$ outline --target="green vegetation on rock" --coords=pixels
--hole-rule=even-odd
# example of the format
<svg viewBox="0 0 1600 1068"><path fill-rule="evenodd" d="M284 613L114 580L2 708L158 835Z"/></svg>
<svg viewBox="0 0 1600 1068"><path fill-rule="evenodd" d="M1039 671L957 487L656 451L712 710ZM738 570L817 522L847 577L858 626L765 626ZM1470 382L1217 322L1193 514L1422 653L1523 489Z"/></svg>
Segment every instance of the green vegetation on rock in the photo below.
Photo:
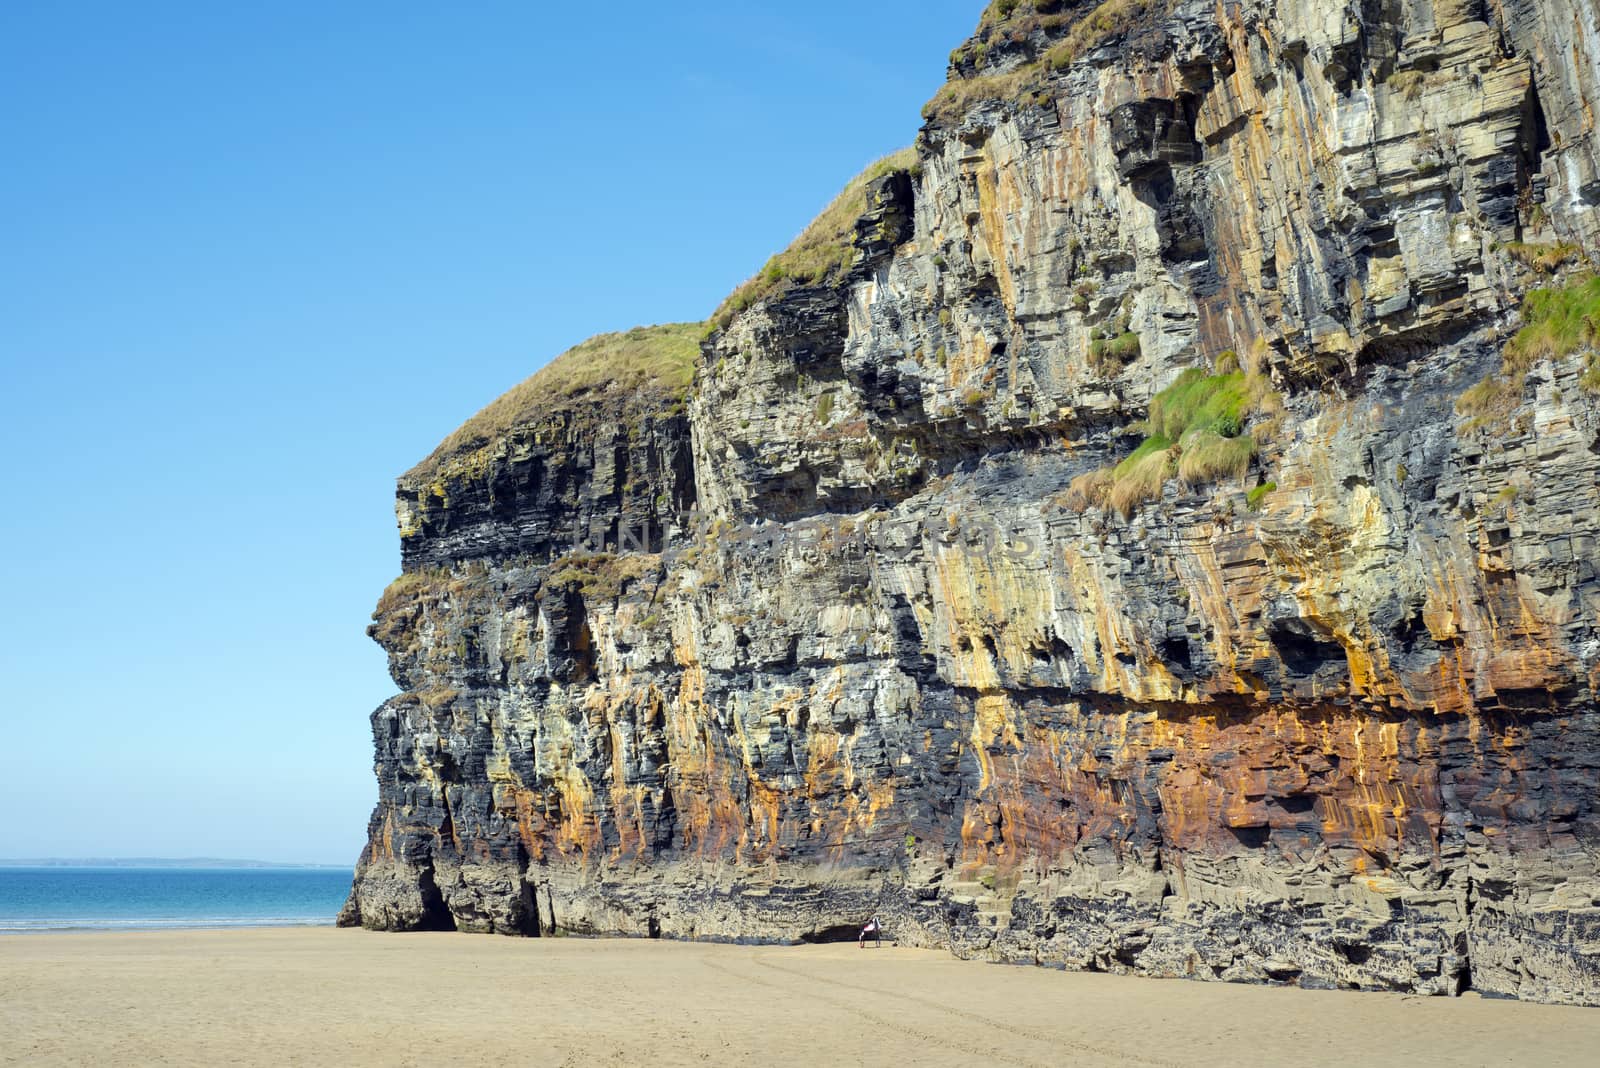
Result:
<svg viewBox="0 0 1600 1068"><path fill-rule="evenodd" d="M868 209L866 189L870 182L896 171L914 172L917 165L916 149L908 147L876 161L850 181L844 188L785 250L771 257L761 271L740 286L722 302L709 320L708 331L726 327L735 315L762 300L795 285L824 284L835 280L849 268L854 256L855 223Z"/></svg>
<svg viewBox="0 0 1600 1068"><path fill-rule="evenodd" d="M606 401L625 402L647 394L648 403L664 407L680 402L692 379L703 323L683 323L636 327L626 332L599 335L567 350L529 378L506 392L449 435L430 455L403 477L414 482L429 478L451 460L484 447L513 428Z"/></svg>
<svg viewBox="0 0 1600 1068"><path fill-rule="evenodd" d="M1260 509L1266 496L1277 489L1277 484L1274 480L1257 485L1246 493L1246 502L1249 509L1253 511Z"/></svg>
<svg viewBox="0 0 1600 1068"><path fill-rule="evenodd" d="M1141 350L1139 335L1133 330L1125 330L1111 337L1096 338L1090 343L1089 362L1096 370L1102 371L1118 369L1139 357Z"/></svg>
<svg viewBox="0 0 1600 1068"><path fill-rule="evenodd" d="M1274 406L1276 398L1262 376L1236 371L1209 375L1199 368L1191 368L1151 400L1147 418L1132 429L1145 434L1144 440L1121 463L1077 477L1069 494L1078 504L1111 507L1128 517L1141 502L1159 497L1165 483L1175 475L1191 486L1244 476L1259 446L1254 437L1243 432L1249 414Z"/></svg>
<svg viewBox="0 0 1600 1068"><path fill-rule="evenodd" d="M1576 245L1568 243L1534 243L1515 241L1499 246L1509 257L1526 267L1544 273L1552 273L1576 261L1582 256Z"/></svg>
<svg viewBox="0 0 1600 1068"><path fill-rule="evenodd" d="M1208 375L1200 368L1190 368L1182 373L1177 380L1152 399L1144 426L1146 432L1179 441L1193 433L1210 432L1223 437L1238 436L1249 401L1249 392L1245 375L1241 372Z"/></svg>
<svg viewBox="0 0 1600 1068"><path fill-rule="evenodd" d="M1524 325L1503 350L1501 368L1463 393L1456 403L1457 412L1469 417L1468 428L1502 423L1521 401L1527 372L1538 360L1563 358L1584 348L1600 346L1600 275L1585 274L1569 280L1564 286L1529 290L1522 305ZM1600 364L1593 353L1579 383L1588 391L1600 391Z"/></svg>
<svg viewBox="0 0 1600 1068"><path fill-rule="evenodd" d="M551 562L546 585L556 589L575 588L588 600L599 602L614 602L628 584L645 575L660 570L659 557L643 554L616 555L609 552L572 552Z"/></svg>
<svg viewBox="0 0 1600 1068"><path fill-rule="evenodd" d="M1417 101L1421 96L1426 84L1426 74L1419 70L1409 69L1394 72L1387 78L1386 83L1389 87L1399 93L1408 101Z"/></svg>
<svg viewBox="0 0 1600 1068"><path fill-rule="evenodd" d="M1527 361L1565 356L1600 341L1600 275L1585 275L1560 288L1534 289L1526 295L1523 305L1524 324L1509 347Z"/></svg>

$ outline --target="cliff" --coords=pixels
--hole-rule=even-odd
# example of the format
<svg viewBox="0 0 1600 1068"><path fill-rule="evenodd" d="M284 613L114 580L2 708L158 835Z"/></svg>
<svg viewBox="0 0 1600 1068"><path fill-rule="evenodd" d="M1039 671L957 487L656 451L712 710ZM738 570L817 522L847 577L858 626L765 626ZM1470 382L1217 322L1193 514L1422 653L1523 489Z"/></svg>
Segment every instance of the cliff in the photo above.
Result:
<svg viewBox="0 0 1600 1068"><path fill-rule="evenodd" d="M764 940L833 939L875 912L897 938L974 957L1156 975L1600 1003L1600 592L1594 531L1600 508L1600 285L1587 273L1600 255L1600 20L1587 0L1371 0L1367 3L1001 0L960 49L911 152L873 168L700 328L650 328L589 343L489 408L398 484L404 573L382 596L372 629L403 692L372 714L380 795L343 923L376 927Z"/></svg>

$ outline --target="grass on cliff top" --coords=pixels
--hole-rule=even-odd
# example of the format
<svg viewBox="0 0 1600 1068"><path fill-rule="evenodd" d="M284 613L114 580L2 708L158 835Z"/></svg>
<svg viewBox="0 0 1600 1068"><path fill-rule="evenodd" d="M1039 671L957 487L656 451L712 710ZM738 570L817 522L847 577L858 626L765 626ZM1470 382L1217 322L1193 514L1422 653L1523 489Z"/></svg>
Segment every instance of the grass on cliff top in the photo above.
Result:
<svg viewBox="0 0 1600 1068"><path fill-rule="evenodd" d="M923 117L932 122L951 123L976 102L987 100L1017 99L1039 89L1050 71L1064 68L1107 39L1135 28L1143 20L1168 13L1175 0L1110 0L1094 5L1072 5L1069 0L995 0L986 8L973 39L951 54L952 70L969 61L977 75L954 77L923 107ZM1055 39L1035 59L1005 73L984 74L989 54L1001 43L1021 43L1038 32Z"/></svg>
<svg viewBox="0 0 1600 1068"><path fill-rule="evenodd" d="M709 327L722 329L739 313L761 300L793 285L819 284L835 280L847 270L854 256L855 222L867 211L866 188L871 181L896 171L914 171L917 163L916 150L908 147L876 161L850 181L844 188L785 250L771 257L761 271L741 285L721 303L711 317Z"/></svg>
<svg viewBox="0 0 1600 1068"><path fill-rule="evenodd" d="M1467 428L1495 425L1510 426L1508 418L1521 401L1527 372L1540 359L1559 359L1584 349L1600 347L1600 275L1583 273L1562 286L1529 290L1522 304L1523 326L1503 349L1501 369L1465 391L1456 403L1457 412L1469 417ZM1600 392L1600 361L1592 354L1580 383L1586 391Z"/></svg>
<svg viewBox="0 0 1600 1068"><path fill-rule="evenodd" d="M607 399L625 399L633 395L650 394L652 404L679 398L690 385L704 323L681 323L635 327L627 332L598 335L564 352L532 376L499 397L450 434L427 458L402 477L412 481L430 477L451 459L476 450L515 427Z"/></svg>
<svg viewBox="0 0 1600 1068"><path fill-rule="evenodd" d="M1147 418L1133 429L1146 435L1138 447L1120 463L1079 476L1072 483L1070 495L1077 504L1114 508L1127 518L1141 502L1159 497L1166 482L1175 475L1191 486L1244 476L1258 448L1253 436L1242 433L1249 413L1273 406L1276 400L1263 376L1234 371L1209 375L1199 368L1191 368L1151 400Z"/></svg>

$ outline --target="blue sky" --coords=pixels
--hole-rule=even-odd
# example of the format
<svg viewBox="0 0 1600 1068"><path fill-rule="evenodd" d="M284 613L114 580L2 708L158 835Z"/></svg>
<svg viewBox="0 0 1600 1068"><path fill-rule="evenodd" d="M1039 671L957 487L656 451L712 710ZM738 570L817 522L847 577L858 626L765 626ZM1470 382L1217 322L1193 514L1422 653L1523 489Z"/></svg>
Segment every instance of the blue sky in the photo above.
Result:
<svg viewBox="0 0 1600 1068"><path fill-rule="evenodd" d="M699 317L794 235L863 164L912 140L951 50L975 26L983 0L699 4L149 3L0 4L0 444L9 460L0 537L0 652L9 810L0 856L203 855L353 863L375 795L366 715L394 689L364 628L379 592L399 570L392 481L463 419L566 347L596 332Z"/></svg>

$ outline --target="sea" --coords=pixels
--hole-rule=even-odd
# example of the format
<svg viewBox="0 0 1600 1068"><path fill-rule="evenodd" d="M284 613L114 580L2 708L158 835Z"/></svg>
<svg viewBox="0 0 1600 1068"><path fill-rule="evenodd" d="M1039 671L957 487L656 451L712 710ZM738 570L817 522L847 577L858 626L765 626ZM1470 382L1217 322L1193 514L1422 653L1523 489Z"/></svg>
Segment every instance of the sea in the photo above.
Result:
<svg viewBox="0 0 1600 1068"><path fill-rule="evenodd" d="M166 868L53 866L49 867L0 867L0 933L107 930L151 930L332 925L351 887L353 871L332 868Z"/></svg>

